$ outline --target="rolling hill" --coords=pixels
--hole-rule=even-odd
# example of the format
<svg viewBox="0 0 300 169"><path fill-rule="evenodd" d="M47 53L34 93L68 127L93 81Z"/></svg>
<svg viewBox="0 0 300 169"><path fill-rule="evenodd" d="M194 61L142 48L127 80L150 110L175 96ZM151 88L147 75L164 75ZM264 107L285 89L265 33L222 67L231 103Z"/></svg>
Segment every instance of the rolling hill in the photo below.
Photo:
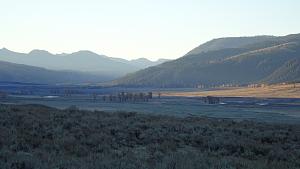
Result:
<svg viewBox="0 0 300 169"><path fill-rule="evenodd" d="M66 84L70 83L74 84L75 83L96 83L105 81L110 79L110 77L106 75L101 75L97 74L97 75L86 73L79 72L61 71L57 71L49 70L42 68L24 65L20 64L16 64L7 62L0 61L0 81L13 82L31 83L48 84L55 84L62 83Z"/></svg>
<svg viewBox="0 0 300 169"><path fill-rule="evenodd" d="M288 66L283 66L300 57L300 34L295 34L281 37L267 36L232 38L224 38L216 39L199 46L186 54L186 55L176 60L168 62L133 73L112 82L111 85L145 87L187 87L208 86L230 85L234 84L243 85L254 83L275 83L295 81L299 78L299 72L292 71L297 69L298 65ZM283 77L286 71L293 75Z"/></svg>

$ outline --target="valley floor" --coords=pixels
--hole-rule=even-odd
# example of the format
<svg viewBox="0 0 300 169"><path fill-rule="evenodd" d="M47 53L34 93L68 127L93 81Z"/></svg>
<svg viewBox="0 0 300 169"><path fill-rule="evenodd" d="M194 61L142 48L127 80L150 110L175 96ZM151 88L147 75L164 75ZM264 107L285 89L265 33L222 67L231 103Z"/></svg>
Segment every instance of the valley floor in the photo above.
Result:
<svg viewBox="0 0 300 169"><path fill-rule="evenodd" d="M83 169L87 168L100 169L194 169L202 168L207 169L229 169L233 168L258 169L283 169L287 168L292 169L300 168L300 124L274 124L249 121L234 121L229 119L196 117L180 117L119 112L115 113L110 112L78 110L75 106L62 110L39 105L0 105L0 166L4 169L46 169L50 168L65 169Z"/></svg>
<svg viewBox="0 0 300 169"><path fill-rule="evenodd" d="M137 112L147 114L165 115L172 116L186 117L191 116L200 117L202 116L218 118L229 118L237 120L252 120L262 122L300 124L300 99L282 99L278 98L274 99L252 98L221 98L221 103L212 105L204 103L202 98L198 97L177 97L173 96L159 98L155 97L147 102L124 102L114 101L110 102L104 101L100 97L95 100L89 95L70 96L65 97L63 96L52 97L44 96L10 96L5 99L0 99L0 103L9 105L32 104L38 104L64 109L74 105L80 109L89 110L93 110L109 112L125 111L126 112Z"/></svg>
<svg viewBox="0 0 300 169"><path fill-rule="evenodd" d="M248 97L269 98L300 98L300 83L296 84L272 85L269 86L259 87L240 87L222 88L218 88L215 90L204 91L180 92L163 92L162 95L167 96L175 96L196 97L214 96L225 97Z"/></svg>

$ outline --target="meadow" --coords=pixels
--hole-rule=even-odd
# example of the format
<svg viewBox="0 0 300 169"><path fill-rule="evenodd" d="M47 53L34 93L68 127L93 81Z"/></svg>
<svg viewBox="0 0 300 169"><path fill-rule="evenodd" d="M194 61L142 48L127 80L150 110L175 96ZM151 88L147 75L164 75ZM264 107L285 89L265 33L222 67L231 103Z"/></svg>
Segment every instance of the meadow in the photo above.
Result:
<svg viewBox="0 0 300 169"><path fill-rule="evenodd" d="M209 90L187 91L171 91L163 92L164 97L165 96L174 96L195 97L211 96L226 97L245 97L266 98L300 98L300 83L292 83L288 84L284 84L264 85L253 85L241 87L220 87L213 89Z"/></svg>

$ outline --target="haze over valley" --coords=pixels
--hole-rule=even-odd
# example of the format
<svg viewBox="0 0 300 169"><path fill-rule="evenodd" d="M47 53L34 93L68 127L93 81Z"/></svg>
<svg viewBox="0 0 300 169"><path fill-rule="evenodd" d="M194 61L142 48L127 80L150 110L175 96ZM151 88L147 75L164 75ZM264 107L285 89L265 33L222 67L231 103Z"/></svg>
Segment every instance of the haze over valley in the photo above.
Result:
<svg viewBox="0 0 300 169"><path fill-rule="evenodd" d="M2 77L0 81L11 81L52 84L59 83L97 83L115 79L138 70L157 65L169 60L165 59L160 59L156 61L151 61L145 58L141 58L132 60L128 60L119 58L113 58L103 55L99 55L90 51L80 51L69 54L64 53L62 54L52 54L44 50L32 50L29 54L14 52L9 50L3 47L0 51L1 70L0 76ZM2 70L6 68L6 71Z"/></svg>

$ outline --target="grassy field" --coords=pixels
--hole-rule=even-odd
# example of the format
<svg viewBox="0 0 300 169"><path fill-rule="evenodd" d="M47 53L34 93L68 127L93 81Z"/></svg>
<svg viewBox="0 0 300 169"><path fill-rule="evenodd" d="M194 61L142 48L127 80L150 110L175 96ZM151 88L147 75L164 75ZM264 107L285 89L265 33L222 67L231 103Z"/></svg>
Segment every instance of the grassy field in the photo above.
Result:
<svg viewBox="0 0 300 169"><path fill-rule="evenodd" d="M184 117L177 117L120 112L110 113L99 111L90 111L78 110L75 106L63 110L37 105L0 105L0 166L4 169L54 169L83 169L87 168L100 169L194 169L202 168L207 169L235 169L239 168L252 169L288 169L300 168L300 126L298 125L260 123L251 121L236 121L218 118Z"/></svg>
<svg viewBox="0 0 300 169"><path fill-rule="evenodd" d="M261 87L255 87L257 88L249 87L242 87L220 88L215 89L217 90L206 91L184 92L163 92L162 95L165 96L178 96L195 97L210 96L231 97L251 97L272 98L300 98L300 83L297 84L273 85L272 85Z"/></svg>

